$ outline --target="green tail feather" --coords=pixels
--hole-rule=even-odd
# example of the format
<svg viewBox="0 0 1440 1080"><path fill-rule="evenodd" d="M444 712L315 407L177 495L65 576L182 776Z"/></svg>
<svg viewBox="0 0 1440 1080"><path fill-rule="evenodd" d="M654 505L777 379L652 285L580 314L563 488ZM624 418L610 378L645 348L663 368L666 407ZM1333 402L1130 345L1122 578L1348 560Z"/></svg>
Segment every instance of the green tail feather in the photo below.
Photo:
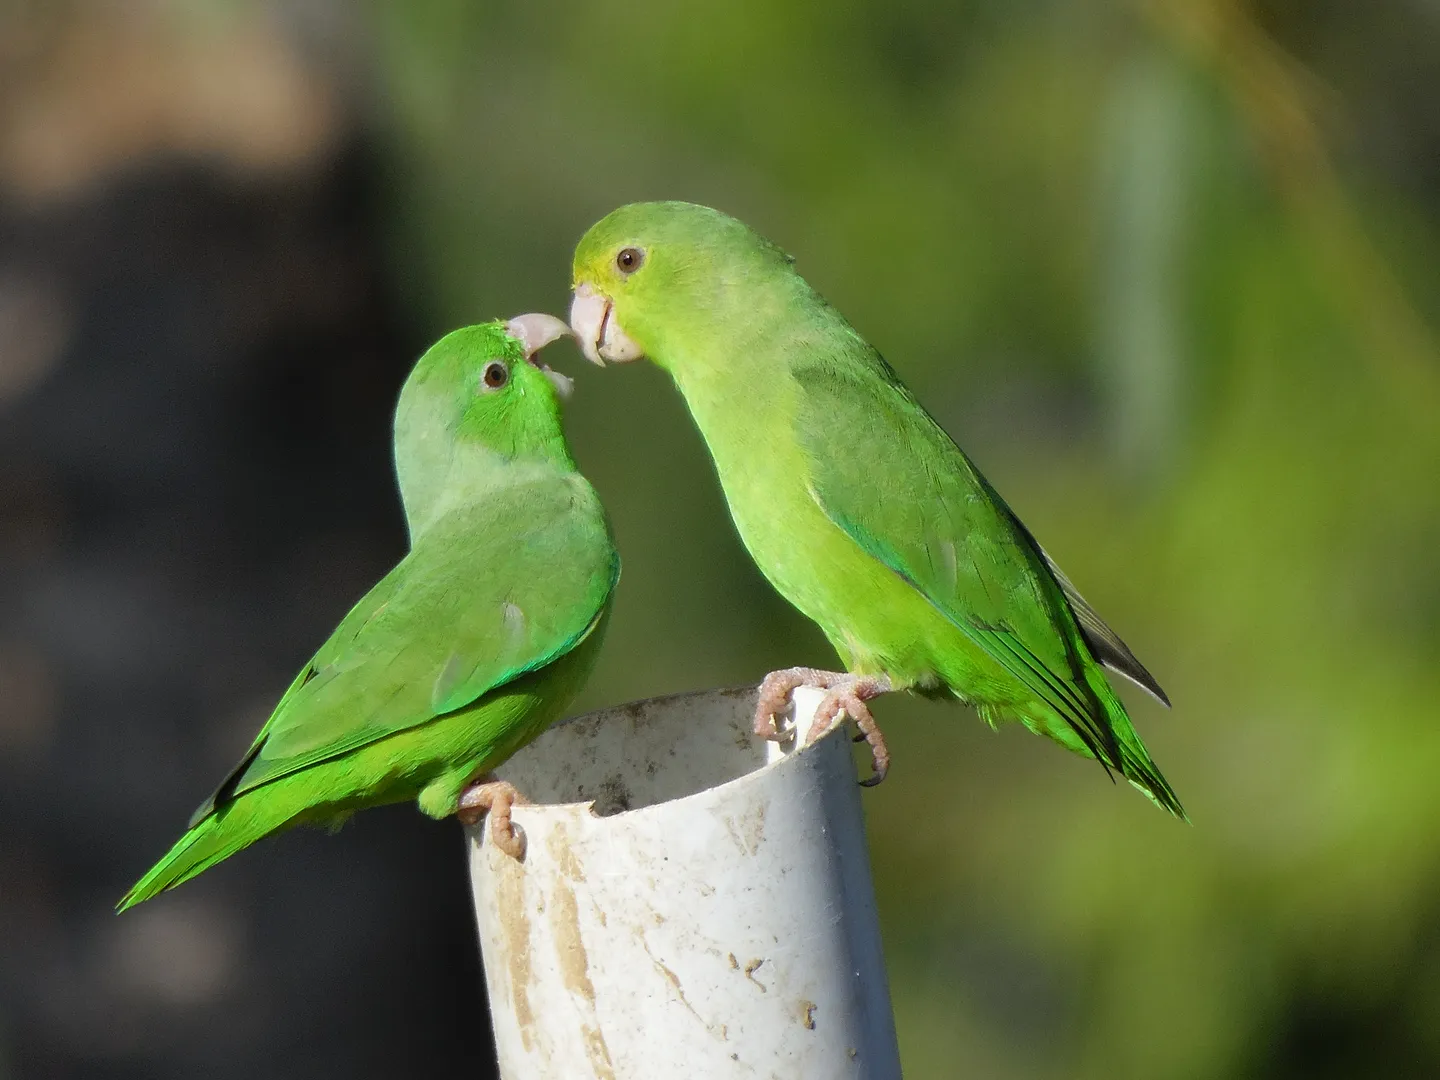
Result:
<svg viewBox="0 0 1440 1080"><path fill-rule="evenodd" d="M291 824L297 815L289 800L273 798L272 792L257 793L240 798L224 806L218 813L212 812L188 830L162 859L136 883L117 905L117 912L122 912L188 880L267 835Z"/></svg>
<svg viewBox="0 0 1440 1080"><path fill-rule="evenodd" d="M1122 703L1109 684L1102 670L1096 665L1087 665L1086 678L1089 686L1104 709L1120 751L1120 763L1106 762L1112 767L1117 767L1129 782L1162 808L1189 824L1189 818L1173 790L1151 758L1134 728Z"/></svg>
<svg viewBox="0 0 1440 1080"><path fill-rule="evenodd" d="M1107 770L1120 772L1128 782L1158 806L1189 824L1189 818L1173 790L1150 756L1132 725L1124 706L1109 684L1103 671L1098 665L1087 664L1085 674L1087 686L1103 714L1103 723L1113 736L1113 745L1118 747L1118 763L1108 746L1084 738L1075 726L1057 712L1047 709L1043 713L1019 714L1019 718L1031 731L1049 738L1081 756L1097 760L1094 747L1099 744L1102 757L1098 758ZM982 706L977 710L994 727L998 721L1017 714L988 710Z"/></svg>

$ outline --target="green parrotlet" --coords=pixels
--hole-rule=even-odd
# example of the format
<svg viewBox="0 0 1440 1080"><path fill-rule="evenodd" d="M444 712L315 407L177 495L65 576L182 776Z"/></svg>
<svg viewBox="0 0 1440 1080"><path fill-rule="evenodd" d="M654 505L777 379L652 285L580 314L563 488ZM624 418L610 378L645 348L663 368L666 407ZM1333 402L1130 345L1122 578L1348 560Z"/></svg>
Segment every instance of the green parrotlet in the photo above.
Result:
<svg viewBox="0 0 1440 1080"><path fill-rule="evenodd" d="M428 816L476 819L488 810L492 840L514 856L523 855L523 838L509 822L515 789L485 776L554 721L588 677L601 643L620 566L602 505L572 459L561 430L559 397L569 381L533 362L534 352L569 329L553 316L528 315L456 330L425 352L401 391L395 418L395 463L410 539L410 552L352 610L291 684L244 757L193 816L188 831L119 903L120 911L179 884L269 834L302 822L337 825L357 809L414 799Z"/></svg>
<svg viewBox="0 0 1440 1080"><path fill-rule="evenodd" d="M711 452L738 534L761 571L781 594L822 628L847 670L839 673L800 667L771 673L760 686L755 733L777 739L790 692L804 684L826 691L807 739L813 740L848 715L872 745L875 783L884 777L890 757L866 701L891 689L960 698L992 724L1011 718L1120 774L1164 808L1184 818L1180 803L1140 740L1101 666L1125 675L1168 705L1160 686L1079 594L994 489L868 343L797 273L790 257L741 222L712 209L676 201L625 205L587 231L574 254L571 322L587 358L596 363L648 358L671 375Z"/></svg>

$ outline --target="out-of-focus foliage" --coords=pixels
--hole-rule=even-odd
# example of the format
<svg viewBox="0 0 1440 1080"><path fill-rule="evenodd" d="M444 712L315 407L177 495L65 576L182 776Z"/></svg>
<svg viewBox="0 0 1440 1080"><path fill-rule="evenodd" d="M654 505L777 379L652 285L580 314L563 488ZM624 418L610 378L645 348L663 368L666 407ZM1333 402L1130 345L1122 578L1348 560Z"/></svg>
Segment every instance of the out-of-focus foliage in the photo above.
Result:
<svg viewBox="0 0 1440 1080"><path fill-rule="evenodd" d="M910 1075L1205 1077L1311 1073L1390 1075L1439 1068L1440 792L1440 357L1433 326L1438 264L1434 120L1395 107L1440 67L1440 13L1417 3L1374 12L1341 5L857 2L823 5L752 3L420 4L377 11L381 90L405 243L437 326L500 306L563 305L569 244L589 221L624 200L670 196L715 204L749 220L798 256L801 269L879 346L1168 686L1177 708L1169 715L1137 699L1138 720L1197 823L1181 829L1087 767L1013 731L993 738L960 709L883 702L898 768L866 801L904 1058ZM742 560L677 399L653 371L582 372L572 420L579 455L613 510L627 563L623 597L591 702L752 677L774 665L830 659L813 633L772 602Z"/></svg>
<svg viewBox="0 0 1440 1080"><path fill-rule="evenodd" d="M288 5L192 0L151 6L187 45L161 64L126 37L110 52L159 84L139 94L80 92L105 33L60 37L65 65L9 68L0 92L0 180L16 208L83 172L102 193L115 161L196 158L239 175L312 175L358 132L379 197L352 228L383 234L384 276L421 344L460 322L566 305L570 249L586 225L622 201L662 197L708 202L746 219L796 255L802 270L884 353L1172 694L1173 713L1131 694L1137 724L1196 821L1182 828L1088 765L1014 729L994 736L961 707L881 700L896 766L865 799L904 1065L913 1078L1428 1076L1440 1073L1440 256L1440 8L1426 0L1360 6L1340 0L910 0L472 3L465 0ZM558 351L551 361L579 378L569 417L577 457L612 511L626 569L606 651L579 708L685 688L752 681L772 666L833 659L819 634L766 587L736 541L700 441L663 375L646 365L597 372ZM333 580L335 611L305 611L268 681L209 697L230 713L286 683L286 665L344 609ZM39 367L0 366L0 407L44 390ZM24 689L36 648L22 641L0 657L0 684ZM140 120L76 123L118 100L148 102ZM334 581L362 579L374 560L350 557ZM201 790L156 798L180 817ZM251 288L275 297L310 294L261 280ZM123 768L140 777L155 766L137 749ZM56 738L78 738L61 703ZM107 894L129 883L107 864Z"/></svg>

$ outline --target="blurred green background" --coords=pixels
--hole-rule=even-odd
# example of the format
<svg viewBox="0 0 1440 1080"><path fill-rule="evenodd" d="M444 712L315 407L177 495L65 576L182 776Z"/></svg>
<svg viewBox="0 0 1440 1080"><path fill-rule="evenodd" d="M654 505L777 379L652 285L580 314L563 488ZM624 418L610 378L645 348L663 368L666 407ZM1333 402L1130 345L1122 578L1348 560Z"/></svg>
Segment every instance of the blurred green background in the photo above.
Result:
<svg viewBox="0 0 1440 1080"><path fill-rule="evenodd" d="M270 253L242 289L324 296L347 288L385 310L385 357L358 374L378 387L365 410L345 405L346 366L296 392L331 395L382 517L371 548L320 545L311 563L350 559L317 599L302 573L262 604L303 606L305 619L250 677L233 673L163 746L172 763L205 731L225 744L194 776L215 774L311 647L394 552L394 520L376 437L404 370L425 343L457 324L534 309L565 312L572 244L594 219L627 200L683 197L742 217L796 256L800 270L878 347L1171 693L1173 713L1127 691L1138 727L1195 820L1182 828L1090 766L1017 729L993 734L964 709L886 698L876 707L896 760L889 781L864 796L902 1054L907 1076L1012 1078L1440 1076L1440 40L1440 4L1209 0L887 0L584 3L96 3L0 8L0 176L9 267L24 263L27 221L46 220L83 250L92 224L75 210L172 169L271 222L291 192L361 191L329 226L356 249L340 264ZM688 688L750 682L779 665L834 662L820 635L765 586L735 538L702 444L665 376L646 365L598 372L562 345L548 359L578 381L567 419L577 458L610 508L626 569L605 654L576 710ZM20 410L66 362L67 346L35 347L34 295L10 304L0 292L0 410ZM206 787L198 778L132 819L144 835L65 916L91 936L112 933L95 913L144 867ZM0 767L70 781L64 665L32 722L0 724ZM0 1015L0 1067L68 1076L15 962ZM177 1014L202 1046L243 977L231 973L150 1013L157 1031ZM86 1075L166 1075L180 1052L160 1037L85 1057ZM13 618L0 651L0 684L25 686L37 647ZM133 784L146 785L148 761L131 739L114 739ZM304 368L318 353L302 334L266 363ZM297 463L281 455L254 479L254 504ZM383 826L401 837L440 831L407 810ZM382 836L360 823L305 853ZM337 973L322 966L297 976L299 1000ZM289 545L283 514L254 544ZM250 709L222 738L213 731L236 701ZM237 912L235 941L264 941ZM126 385L163 396L141 373Z"/></svg>

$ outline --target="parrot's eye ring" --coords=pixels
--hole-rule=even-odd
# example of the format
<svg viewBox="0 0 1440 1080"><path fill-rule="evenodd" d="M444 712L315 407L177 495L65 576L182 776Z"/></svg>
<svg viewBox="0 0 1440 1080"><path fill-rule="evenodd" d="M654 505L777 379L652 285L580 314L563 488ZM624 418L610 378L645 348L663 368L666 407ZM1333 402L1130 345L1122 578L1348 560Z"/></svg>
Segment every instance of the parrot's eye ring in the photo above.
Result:
<svg viewBox="0 0 1440 1080"><path fill-rule="evenodd" d="M640 268L644 261L644 253L641 249L633 247L626 247L619 251L615 260L617 268L624 274L631 274Z"/></svg>
<svg viewBox="0 0 1440 1080"><path fill-rule="evenodd" d="M497 360L492 360L486 364L481 377L484 390L498 390L507 384L510 378L510 371L505 364Z"/></svg>

